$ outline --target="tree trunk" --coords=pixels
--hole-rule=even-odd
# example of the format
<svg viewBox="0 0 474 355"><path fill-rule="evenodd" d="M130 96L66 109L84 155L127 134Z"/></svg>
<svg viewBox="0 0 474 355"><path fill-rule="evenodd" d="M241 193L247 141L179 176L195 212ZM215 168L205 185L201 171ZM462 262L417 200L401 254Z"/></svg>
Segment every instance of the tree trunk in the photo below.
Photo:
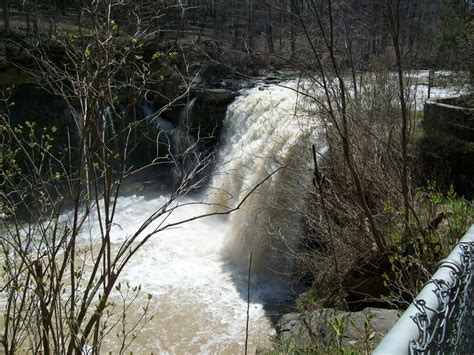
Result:
<svg viewBox="0 0 474 355"><path fill-rule="evenodd" d="M34 15L33 22L33 27L34 37L35 39L38 38L38 15L37 6L37 2L38 1L34 0L33 7L33 17Z"/></svg>
<svg viewBox="0 0 474 355"><path fill-rule="evenodd" d="M275 53L273 38L273 25L271 9L269 5L268 5L267 9L268 13L268 22L266 26L266 37L268 49L268 53L273 54Z"/></svg>
<svg viewBox="0 0 474 355"><path fill-rule="evenodd" d="M255 45L253 36L255 31L254 28L254 11L253 0L250 0L248 4L249 8L248 32L248 38L249 50L250 54L253 54Z"/></svg>
<svg viewBox="0 0 474 355"><path fill-rule="evenodd" d="M2 4L3 6L3 12L4 28L4 32L5 36L10 36L10 27L8 1L9 0L3 0Z"/></svg>
<svg viewBox="0 0 474 355"><path fill-rule="evenodd" d="M291 58L293 58L295 54L296 48L296 39L295 20L294 15L296 12L296 6L297 6L294 1L295 0L291 0L290 7L290 15L291 17L290 22L291 26L290 29L290 46Z"/></svg>

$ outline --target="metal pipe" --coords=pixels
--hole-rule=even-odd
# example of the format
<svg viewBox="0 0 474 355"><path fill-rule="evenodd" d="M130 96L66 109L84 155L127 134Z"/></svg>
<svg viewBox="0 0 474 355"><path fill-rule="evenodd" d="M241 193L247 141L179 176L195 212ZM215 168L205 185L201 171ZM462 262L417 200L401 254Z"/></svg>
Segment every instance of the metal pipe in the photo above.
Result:
<svg viewBox="0 0 474 355"><path fill-rule="evenodd" d="M413 320L420 312L413 301L408 308L389 332L387 333L373 353L375 355L388 355L409 354L410 350L409 345L412 340L418 340L420 337L420 332L418 326ZM448 286L452 286L455 282L455 274L463 271L463 253L459 245L462 244L470 244L474 243L474 225L471 225L467 232L452 251L447 258L441 261L437 270L430 280L443 280ZM438 288L435 282L428 282L415 299L425 301L427 317L431 320L436 314L434 310L440 310L442 306L436 292Z"/></svg>

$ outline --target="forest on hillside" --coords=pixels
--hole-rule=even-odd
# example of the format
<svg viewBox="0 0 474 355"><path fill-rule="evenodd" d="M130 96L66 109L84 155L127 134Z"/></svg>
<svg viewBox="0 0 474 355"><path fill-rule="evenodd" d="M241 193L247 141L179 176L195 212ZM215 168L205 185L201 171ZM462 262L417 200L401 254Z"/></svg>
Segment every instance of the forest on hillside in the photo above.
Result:
<svg viewBox="0 0 474 355"><path fill-rule="evenodd" d="M347 66L352 66L357 70L368 70L391 50L390 31L386 23L387 9L393 12L399 32L398 36L407 68L468 69L469 61L469 46L464 46L469 36L469 13L473 6L469 1L453 0L384 2L368 0L358 1L332 1L329 8L325 1L281 0L222 1L218 0L129 2L106 3L100 2L85 3L80 1L4 1L3 2L3 23L5 36L32 42L47 39L62 32L76 32L88 28L93 20L84 13L90 11L95 13L96 21L102 22L113 19L121 33L130 35L146 33L162 45L169 44L196 45L209 54L212 60L220 60L229 65L258 66L275 64L282 66L289 65L284 60L297 59L309 48L305 38L307 32L316 38L319 30L314 22L316 15L325 27L332 21L334 40L346 42L337 44Z"/></svg>

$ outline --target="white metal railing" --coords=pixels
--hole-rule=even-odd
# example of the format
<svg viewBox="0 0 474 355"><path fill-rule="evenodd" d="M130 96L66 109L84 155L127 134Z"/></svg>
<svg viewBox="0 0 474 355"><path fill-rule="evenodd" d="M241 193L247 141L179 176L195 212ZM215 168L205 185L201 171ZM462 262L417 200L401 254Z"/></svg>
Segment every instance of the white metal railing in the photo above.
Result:
<svg viewBox="0 0 474 355"><path fill-rule="evenodd" d="M373 353L375 355L406 354L474 354L474 272L474 225L472 225L447 258L441 261L436 272L391 330L387 333Z"/></svg>

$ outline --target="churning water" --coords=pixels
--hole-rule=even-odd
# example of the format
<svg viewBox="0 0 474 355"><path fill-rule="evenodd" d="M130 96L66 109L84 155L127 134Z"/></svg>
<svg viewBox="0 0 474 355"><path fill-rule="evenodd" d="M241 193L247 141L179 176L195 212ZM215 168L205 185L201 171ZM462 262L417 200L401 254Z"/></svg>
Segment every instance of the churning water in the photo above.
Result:
<svg viewBox="0 0 474 355"><path fill-rule="evenodd" d="M243 353L246 329L249 254L253 254L249 322L249 351L255 351L257 347L266 345L274 331L272 320L296 294L295 285L290 283L287 275L292 269L292 259L288 253L295 245L301 224L298 212L304 199L295 196L301 182L305 182L310 174L304 172L310 159L306 131L307 119L296 111L298 96L295 90L297 82L288 82L289 89L276 86L259 87L245 91L229 106L225 121L224 135L219 154L219 162L211 180L210 187L198 197L184 198L174 203L180 205L165 221L158 219L143 232L152 231L159 223L172 223L216 211L223 211L245 200L238 210L228 215L203 218L164 230L151 238L131 260L121 275L120 282L134 286L141 285L142 293L127 311L126 328L130 328L142 316L148 293L153 296L143 329L136 328L137 337L128 350L137 353ZM148 217L164 206L170 197L165 193L156 190L119 197L111 235L116 251L127 237L134 234ZM82 240L92 242L101 236L96 217L93 213L80 232ZM116 333L120 333L120 325L106 337L102 350L116 352L120 347ZM121 312L120 295L117 291L111 298L117 305L113 312Z"/></svg>

